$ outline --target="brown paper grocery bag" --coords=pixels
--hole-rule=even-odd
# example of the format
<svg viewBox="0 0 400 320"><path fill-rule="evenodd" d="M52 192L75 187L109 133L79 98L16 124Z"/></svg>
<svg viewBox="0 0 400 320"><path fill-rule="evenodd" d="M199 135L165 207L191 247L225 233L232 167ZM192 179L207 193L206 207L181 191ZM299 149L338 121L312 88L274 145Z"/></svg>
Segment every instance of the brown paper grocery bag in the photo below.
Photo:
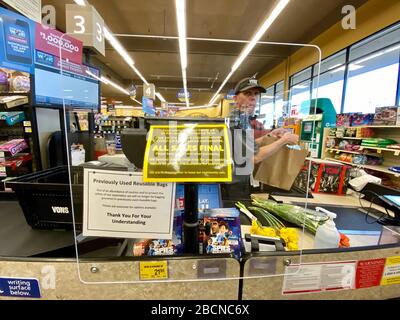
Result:
<svg viewBox="0 0 400 320"><path fill-rule="evenodd" d="M308 153L306 150L293 150L283 146L274 154L260 163L255 169L255 179L265 184L286 190L290 190L295 180L303 165ZM269 136L265 136L259 147L268 145L276 141L276 138Z"/></svg>

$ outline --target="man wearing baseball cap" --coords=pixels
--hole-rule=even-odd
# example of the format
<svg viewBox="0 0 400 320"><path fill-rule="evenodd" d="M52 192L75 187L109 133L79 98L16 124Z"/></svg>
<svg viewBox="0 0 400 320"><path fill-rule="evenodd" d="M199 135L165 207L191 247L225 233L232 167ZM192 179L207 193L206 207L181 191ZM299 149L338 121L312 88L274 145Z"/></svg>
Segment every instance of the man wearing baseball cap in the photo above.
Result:
<svg viewBox="0 0 400 320"><path fill-rule="evenodd" d="M250 196L250 177L253 173L254 165L258 164L275 153L281 148L287 145L294 145L298 143L299 139L297 135L292 134L281 128L270 131L266 130L264 134L257 138L252 134L247 134L246 130L253 129L250 122L255 110L256 104L261 93L267 92L258 82L255 78L245 78L238 82L235 88L235 94L234 99L236 107L232 116L235 123L236 132L240 128L241 134L233 132L233 147L235 167L233 184L226 184L223 189L228 198L238 198ZM268 145L261 145L266 134L273 136L278 140Z"/></svg>
<svg viewBox="0 0 400 320"><path fill-rule="evenodd" d="M265 93L266 92L265 88L260 85L256 79L252 77L248 77L241 80L237 83L234 90L235 92L234 100L236 105L236 111L238 111L240 120L239 127L243 129L256 129L254 123L252 127L251 122L257 102L261 93ZM281 146L297 144L300 138L297 135L289 133L285 129L280 128L270 131L263 128L263 135L254 135L256 147L255 145L254 163L257 164L279 150ZM256 145L260 145L266 133L279 139L272 144L258 149Z"/></svg>

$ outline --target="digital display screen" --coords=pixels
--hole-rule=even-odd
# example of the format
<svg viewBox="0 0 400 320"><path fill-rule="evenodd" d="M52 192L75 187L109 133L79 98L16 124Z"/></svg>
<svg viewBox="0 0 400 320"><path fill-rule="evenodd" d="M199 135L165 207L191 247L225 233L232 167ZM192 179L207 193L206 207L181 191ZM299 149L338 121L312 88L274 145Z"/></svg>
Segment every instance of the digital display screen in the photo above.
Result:
<svg viewBox="0 0 400 320"><path fill-rule="evenodd" d="M89 74L100 76L99 70L89 66L77 64L70 62L62 61L62 66L59 58L49 54L40 51L36 51L36 60L34 76L35 76L35 105L39 106L58 107L64 106L68 108L99 109L99 81Z"/></svg>
<svg viewBox="0 0 400 320"><path fill-rule="evenodd" d="M400 196L390 195L384 195L383 197L391 202L395 205L400 208Z"/></svg>

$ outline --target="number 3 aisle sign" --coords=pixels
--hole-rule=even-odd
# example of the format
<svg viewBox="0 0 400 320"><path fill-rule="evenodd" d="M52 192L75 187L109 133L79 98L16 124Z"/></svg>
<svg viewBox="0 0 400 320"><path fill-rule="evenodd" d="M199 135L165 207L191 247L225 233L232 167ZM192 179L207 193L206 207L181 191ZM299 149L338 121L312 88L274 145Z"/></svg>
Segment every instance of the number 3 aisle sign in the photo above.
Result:
<svg viewBox="0 0 400 320"><path fill-rule="evenodd" d="M103 33L104 23L103 19L93 6L87 5L84 7L78 5L68 4L66 6L66 21L67 33L72 35L76 38L82 41L84 46L93 48L97 50L100 54L105 55L105 42Z"/></svg>

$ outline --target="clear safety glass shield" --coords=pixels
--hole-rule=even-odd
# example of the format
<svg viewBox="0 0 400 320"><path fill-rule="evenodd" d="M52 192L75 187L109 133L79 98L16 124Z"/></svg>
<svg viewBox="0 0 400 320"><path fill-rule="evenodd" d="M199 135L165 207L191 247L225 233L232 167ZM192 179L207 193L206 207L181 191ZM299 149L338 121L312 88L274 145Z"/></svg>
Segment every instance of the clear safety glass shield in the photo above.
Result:
<svg viewBox="0 0 400 320"><path fill-rule="evenodd" d="M205 54L188 54L187 74L182 82L180 64L168 65L169 59L180 60L179 51L173 54L133 53L126 57L112 47L117 43L128 50L139 40L133 35L114 35L106 29L105 57L95 51L83 55L83 63L73 62L65 53L68 39L74 34L62 36L63 47L59 47L62 102L64 117L64 136L67 144L68 164L64 169L70 180L72 230L75 237L77 268L81 281L89 283L130 282L149 285L161 282L206 282L214 280L228 280L234 286L240 278L256 282L264 278L287 276L298 271L304 250L312 250L316 228L327 220L327 213L309 206L312 160L321 156L323 128L335 123L337 114L328 98L325 124L317 107L320 53L318 47L280 43L260 43L235 72L231 64L248 43L198 39L188 41L189 48L204 48ZM290 90L282 81L288 66L287 58L299 49L315 58L316 66L306 85L295 84ZM175 49L179 39L138 39L148 46L164 45ZM114 61L116 77L110 77L110 69L103 63L107 59ZM129 58L139 61L141 56L148 64L129 64ZM274 72L273 76L261 77L261 70ZM247 76L235 89L234 85ZM169 73L178 76L170 80Z"/></svg>
<svg viewBox="0 0 400 320"><path fill-rule="evenodd" d="M61 227L73 230L77 270L82 283L134 283L145 287L164 283L208 283L214 280L227 281L227 285L235 286L243 279L245 292L270 282L284 280L282 292L289 294L303 289L297 280L304 276L309 258L305 254L318 250L347 247L349 238L343 233L343 225L335 235L318 237L317 229L332 222L342 212L339 197L345 195L351 168L341 151L343 142L335 142L341 133L336 121L348 121L337 117L342 101L332 93L332 86L342 83L339 73L321 64L321 52L318 47L310 45L259 41L248 56L239 63L237 59L250 42L197 38L187 38L187 62L180 56L179 37L152 38L128 33L114 34L105 26L96 31L61 35L56 52L39 57L43 66L42 76L62 85L56 90L50 90L49 94L59 93L63 120L61 143L65 141L67 162L60 173L68 177L70 204L56 209ZM98 49L83 49L73 37L95 37L105 42L104 56ZM341 265L334 281L344 288L354 285L348 275L353 273L354 265ZM309 55L312 65L305 69L290 63L290 57L295 54ZM343 136L355 134L344 130ZM316 201L321 195L325 201Z"/></svg>

